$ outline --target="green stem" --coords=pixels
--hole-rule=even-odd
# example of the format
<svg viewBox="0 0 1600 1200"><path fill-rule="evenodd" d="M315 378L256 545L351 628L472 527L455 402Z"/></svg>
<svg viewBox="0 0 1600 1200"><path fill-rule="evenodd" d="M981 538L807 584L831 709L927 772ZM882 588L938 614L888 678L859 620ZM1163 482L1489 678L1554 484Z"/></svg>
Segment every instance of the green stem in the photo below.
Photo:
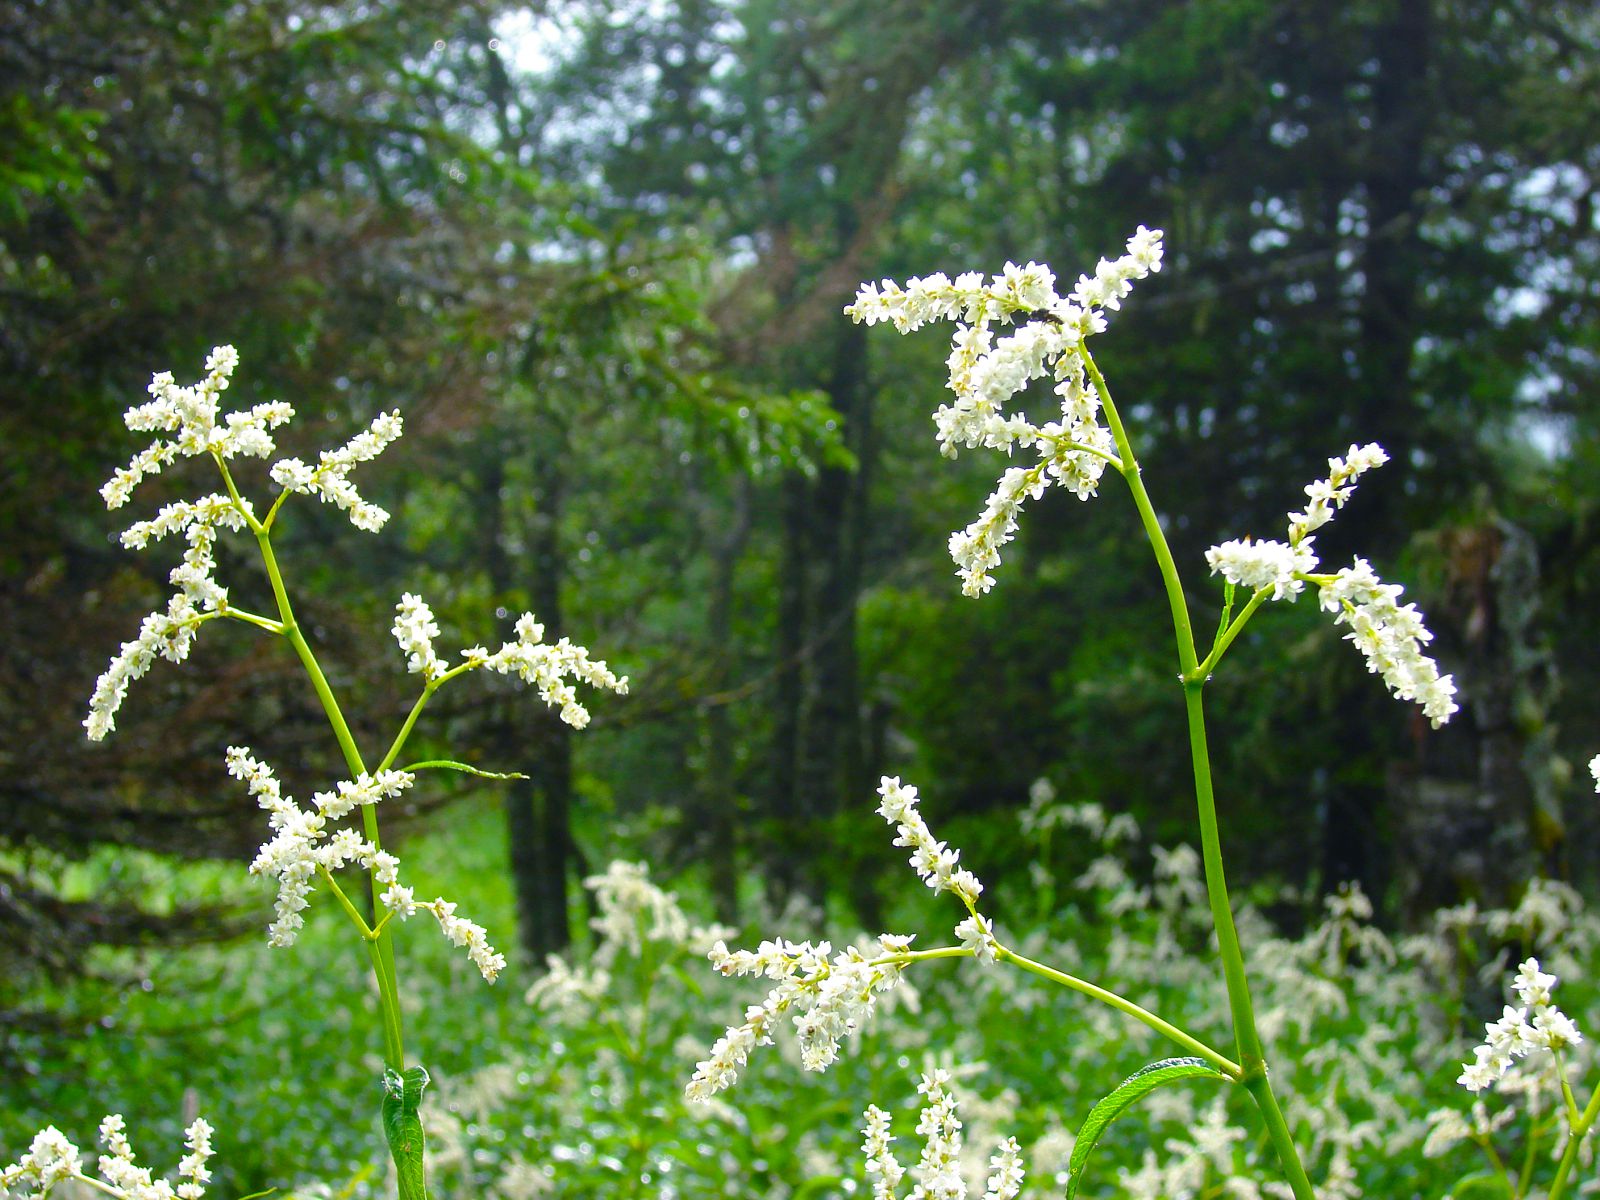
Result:
<svg viewBox="0 0 1600 1200"><path fill-rule="evenodd" d="M402 726L378 767L379 772L388 769L393 763L408 739L421 712L435 689L435 684L430 682L425 685L421 694L409 712Z"/></svg>
<svg viewBox="0 0 1600 1200"><path fill-rule="evenodd" d="M1564 1059L1559 1050L1552 1050L1552 1056L1555 1064L1561 1092L1565 1103L1569 1126L1577 1124L1581 1119L1579 1107L1569 1081Z"/></svg>
<svg viewBox="0 0 1600 1200"><path fill-rule="evenodd" d="M1521 1200L1522 1192L1515 1177L1511 1172L1487 1135L1481 1135L1474 1138L1482 1150L1491 1169L1504 1178L1511 1195L1511 1200Z"/></svg>
<svg viewBox="0 0 1600 1200"><path fill-rule="evenodd" d="M367 774L361 755L337 701L314 654L298 626L266 529L255 522L256 537L277 605L284 631L306 671L339 744L352 778ZM386 1065L398 1072L404 1069L403 1037L391 933L385 930L369 946L382 1010ZM375 805L362 805L361 810L365 836L375 849L381 849ZM374 871L370 882L375 911L381 907L381 886Z"/></svg>
<svg viewBox="0 0 1600 1200"><path fill-rule="evenodd" d="M270 507L266 517L261 522L261 527L270 533L279 511L288 497L291 493L288 488L283 488Z"/></svg>
<svg viewBox="0 0 1600 1200"><path fill-rule="evenodd" d="M1100 370L1085 346L1080 344L1079 351L1102 403L1102 407L1122 460L1121 472L1130 489L1137 510L1158 564L1171 611L1181 668L1184 674L1190 674L1198 664L1190 618L1176 566L1159 520L1142 481L1141 469L1135 457L1128 437Z"/></svg>
<svg viewBox="0 0 1600 1200"><path fill-rule="evenodd" d="M1158 565L1171 613L1185 698L1208 900L1219 948L1236 1041L1243 1070L1242 1080L1257 1104L1296 1200L1315 1200L1314 1192L1270 1084L1225 879L1201 696L1205 680L1198 658L1187 604L1176 565L1157 514L1142 481L1141 470L1106 383L1085 344L1078 350L1097 392L1123 464L1122 470ZM1252 611L1248 604L1236 626Z"/></svg>
<svg viewBox="0 0 1600 1200"><path fill-rule="evenodd" d="M73 1170L68 1177L77 1182L88 1186L113 1197L124 1197L126 1193L100 1180L93 1178Z"/></svg>
<svg viewBox="0 0 1600 1200"><path fill-rule="evenodd" d="M379 771L387 769L393 764L410 736L423 709L435 691L451 679L474 668L471 663L464 663L441 674L438 678L426 681L422 692L409 712L402 726L378 767Z"/></svg>
<svg viewBox="0 0 1600 1200"><path fill-rule="evenodd" d="M1185 682L1184 691L1204 865L1209 903L1218 941L1239 1053L1247 1071L1265 1073L1264 1059L1249 995L1240 944L1232 916L1220 846L1220 835L1211 774L1202 700L1203 682Z"/></svg>
<svg viewBox="0 0 1600 1200"><path fill-rule="evenodd" d="M283 635L285 631L281 622L257 615L229 605L220 610L222 616L256 626L276 635Z"/></svg>
<svg viewBox="0 0 1600 1200"><path fill-rule="evenodd" d="M1207 656L1191 674L1203 683L1215 669L1217 664L1250 619L1271 594L1271 587L1264 587L1255 591L1246 605L1239 613L1220 633Z"/></svg>
<svg viewBox="0 0 1600 1200"><path fill-rule="evenodd" d="M1065 438L1052 438L1051 441L1058 447L1064 446L1068 449L1098 457L1120 472L1123 468L1123 463L1119 458L1099 448Z"/></svg>
<svg viewBox="0 0 1600 1200"><path fill-rule="evenodd" d="M1536 1124L1530 1131L1521 1168L1517 1176L1516 1195L1520 1196L1524 1194L1531 1181L1538 1143L1538 1132Z"/></svg>
<svg viewBox="0 0 1600 1200"><path fill-rule="evenodd" d="M1111 991L1028 958L996 943L997 958L1013 963L1021 968L1100 1001L1134 1018L1193 1053L1211 1062L1235 1080L1242 1080L1242 1067L1211 1047L1135 1003ZM873 966L911 963L950 958L975 957L975 950L965 946L954 946L886 955L871 961Z"/></svg>
<svg viewBox="0 0 1600 1200"><path fill-rule="evenodd" d="M871 966L914 963L933 960L975 956L972 949L962 946L954 946L925 950L888 954L872 960Z"/></svg>
<svg viewBox="0 0 1600 1200"><path fill-rule="evenodd" d="M1569 1136L1548 1194L1548 1200L1560 1200L1568 1178L1577 1160L1581 1144L1600 1116L1600 1087L1597 1087L1577 1121L1569 1129Z"/></svg>
<svg viewBox="0 0 1600 1200"><path fill-rule="evenodd" d="M353 905L333 875L325 867L319 867L320 872L330 887L332 893L361 933L364 939L371 940L374 936L374 932L360 912Z"/></svg>
<svg viewBox="0 0 1600 1200"><path fill-rule="evenodd" d="M1239 1065L1208 1045L1124 997L1094 984L1037 962L1000 946L997 952L999 958L1013 963L1026 970L1100 1001L1141 1022L1192 1053L1207 1060L1235 1081L1242 1081L1245 1073Z"/></svg>
<svg viewBox="0 0 1600 1200"><path fill-rule="evenodd" d="M252 532L260 536L264 528L262 524L254 515L252 507L242 498L221 454L213 450L212 456L221 474L227 492L236 509L241 515Z"/></svg>

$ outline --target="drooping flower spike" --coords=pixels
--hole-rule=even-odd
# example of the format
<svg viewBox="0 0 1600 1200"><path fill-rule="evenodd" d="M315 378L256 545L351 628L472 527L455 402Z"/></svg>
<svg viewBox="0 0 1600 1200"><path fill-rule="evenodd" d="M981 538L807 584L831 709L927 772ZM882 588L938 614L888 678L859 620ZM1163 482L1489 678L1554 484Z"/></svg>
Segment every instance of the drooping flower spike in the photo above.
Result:
<svg viewBox="0 0 1600 1200"><path fill-rule="evenodd" d="M1296 599L1308 582L1317 585L1320 606L1351 631L1345 636L1363 652L1371 672L1379 675L1398 698L1418 703L1436 729L1458 710L1455 684L1421 648L1433 639L1415 605L1398 603L1404 588L1382 582L1365 559L1356 557L1352 565L1330 575L1318 574L1313 532L1329 522L1350 497L1361 474L1387 462L1389 457L1377 443L1351 446L1344 457L1329 458L1329 476L1305 486L1308 503L1304 511L1288 513L1288 540L1232 540L1213 547L1205 555L1212 571L1233 584L1253 590L1271 588L1271 600Z"/></svg>

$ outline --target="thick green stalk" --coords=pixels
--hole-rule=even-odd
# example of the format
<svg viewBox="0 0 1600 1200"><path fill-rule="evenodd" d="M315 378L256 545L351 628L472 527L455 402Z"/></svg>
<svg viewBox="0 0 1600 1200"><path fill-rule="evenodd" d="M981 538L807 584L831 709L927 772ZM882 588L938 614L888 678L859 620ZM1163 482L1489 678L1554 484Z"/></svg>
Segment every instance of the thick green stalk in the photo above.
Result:
<svg viewBox="0 0 1600 1200"><path fill-rule="evenodd" d="M1255 1099L1296 1200L1315 1200L1315 1195L1269 1081L1225 878L1201 698L1206 676L1200 671L1191 622L1177 567L1155 509L1142 482L1141 469L1103 377L1086 346L1080 346L1081 359L1099 396L1122 462L1121 473L1127 483L1157 562L1171 611L1186 705L1208 901L1216 934L1238 1051L1243 1069L1242 1082ZM1247 607L1233 627L1240 627L1254 609Z"/></svg>

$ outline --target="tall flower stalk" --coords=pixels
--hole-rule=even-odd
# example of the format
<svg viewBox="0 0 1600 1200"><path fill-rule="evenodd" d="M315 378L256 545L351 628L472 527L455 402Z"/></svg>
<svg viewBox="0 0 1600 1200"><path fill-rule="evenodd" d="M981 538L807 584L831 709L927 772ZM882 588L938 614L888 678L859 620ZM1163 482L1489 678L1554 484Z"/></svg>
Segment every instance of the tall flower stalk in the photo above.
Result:
<svg viewBox="0 0 1600 1200"><path fill-rule="evenodd" d="M1319 573L1313 534L1347 502L1359 476L1387 460L1379 446L1352 446L1343 458L1329 459L1329 476L1306 487L1306 509L1289 514L1286 541L1229 541L1208 551L1207 562L1225 585L1219 633L1202 657L1181 577L1145 483L1133 440L1088 345L1138 281L1161 269L1162 233L1140 226L1116 260L1103 260L1061 297L1049 266L1010 264L990 279L978 273L865 284L845 312L859 323L889 322L904 334L941 319L956 322L948 364L950 399L933 414L941 453L977 447L1036 456L1036 462L1006 468L979 517L948 540L964 595L979 597L991 590L1004 547L1016 536L1022 506L1055 486L1091 500L1108 469L1122 478L1139 515L1168 601L1191 754L1206 897L1229 1007L1233 1057L1115 992L1023 956L1004 944L978 906L981 884L959 865L959 852L935 838L918 812L916 790L893 777L882 780L880 813L897 829L896 845L912 848L911 863L930 888L955 895L967 913L955 930L960 944L913 951L908 938L883 935L874 946L832 957L826 944L767 942L753 953L714 949L711 961L724 974L763 974L777 986L718 1042L689 1085L690 1097L703 1099L732 1082L753 1047L771 1040L781 1013L793 1017L806 1067L819 1070L834 1058L840 1039L869 1017L877 997L914 963L960 956L1017 967L1115 1008L1161 1034L1186 1054L1153 1064L1116 1088L1085 1118L1069 1174L1069 1198L1081 1182L1086 1156L1106 1124L1155 1086L1207 1077L1239 1085L1253 1098L1285 1179L1297 1200L1313 1200L1314 1191L1270 1078L1227 884L1203 702L1205 685L1246 624L1271 600L1293 600L1310 586L1396 696L1418 703L1436 727L1455 711L1454 684L1421 649L1431 638L1414 606L1399 604L1400 587L1383 583L1363 559L1334 573ZM1051 379L1059 411L1038 422L1012 404L1030 382ZM881 1152L867 1152L877 1195L894 1194ZM869 1112L869 1143L877 1148L884 1123ZM1239 589L1249 594L1235 613Z"/></svg>
<svg viewBox="0 0 1600 1200"><path fill-rule="evenodd" d="M456 914L456 905L442 897L422 901L400 879L400 861L381 844L378 806L413 786L420 771L443 768L503 779L449 759L396 765L432 694L460 675L482 668L519 677L576 728L589 722L574 683L625 693L628 681L566 639L545 643L543 627L530 612L517 619L514 638L492 653L480 645L466 649L452 666L433 647L440 630L426 602L408 592L398 604L392 631L411 673L423 676L422 692L385 751L370 766L295 612L271 538L289 496L310 495L345 512L356 528L376 533L388 522L388 512L363 498L350 478L353 469L379 456L404 430L398 412L382 413L344 446L322 452L315 466L294 458L278 460L269 471L280 490L263 517L241 491L228 464L239 458L270 458L276 449L273 431L294 417L291 406L277 401L225 413L221 401L239 360L231 346L212 351L202 381L180 387L169 372L153 377L148 400L124 414L128 429L157 436L101 489L109 509L125 505L138 483L184 457L210 458L225 490L164 506L154 518L137 522L121 535L125 547L143 550L151 541L182 534L189 547L169 578L176 590L165 607L145 617L136 638L124 643L97 683L84 724L91 740L108 736L131 683L144 675L158 658L184 662L200 626L221 618L236 621L288 641L321 705L348 773L304 808L284 793L272 769L243 745L228 748L227 766L268 814L269 835L250 870L276 879L279 895L268 939L277 947L295 942L312 892L324 886L360 938L375 979L384 1062L383 1117L402 1200L426 1198L421 1125L417 1110L428 1072L407 1062L392 923L425 911L435 919L444 937L465 951L486 980L492 983L506 964L480 925ZM215 579L214 547L222 531L247 531L255 541L273 598L275 617L243 610ZM369 921L340 882L339 871L354 864L367 872L374 917ZM346 820L359 808L359 829Z"/></svg>

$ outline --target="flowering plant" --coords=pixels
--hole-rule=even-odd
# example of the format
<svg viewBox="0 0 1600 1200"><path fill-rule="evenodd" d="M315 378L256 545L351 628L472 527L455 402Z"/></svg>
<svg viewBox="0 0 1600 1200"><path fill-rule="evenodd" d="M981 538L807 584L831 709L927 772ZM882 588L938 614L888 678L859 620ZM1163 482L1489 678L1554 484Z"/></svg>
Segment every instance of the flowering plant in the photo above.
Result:
<svg viewBox="0 0 1600 1200"><path fill-rule="evenodd" d="M754 1047L772 1041L785 1016L793 1023L806 1069L823 1070L912 963L960 956L1023 969L1095 999L1156 1031L1184 1053L1152 1064L1112 1090L1085 1118L1070 1160L1067 1196L1078 1191L1094 1144L1107 1125L1153 1089L1186 1080L1213 1079L1245 1089L1254 1102L1286 1187L1295 1200L1312 1200L1314 1190L1272 1081L1226 882L1203 706L1204 687L1246 625L1270 601L1295 601L1309 586L1393 695L1416 704L1436 729L1457 711L1455 683L1424 650L1432 638L1419 611L1361 557L1331 573L1321 569L1314 536L1350 500L1360 478L1389 459L1379 444L1354 445L1328 462L1328 475L1306 486L1304 508L1288 513L1283 540L1229 540L1209 549L1205 559L1223 585L1220 623L1209 650L1200 653L1181 576L1145 484L1132 440L1088 346L1134 286L1163 265L1162 233L1140 226L1116 260L1103 260L1061 297L1051 268L1032 262L987 279L979 273L864 284L846 312L859 323L889 322L904 334L939 319L955 322L947 383L953 397L934 412L939 451L953 458L961 447L1033 452L1035 463L1006 469L977 519L948 539L963 594L978 597L992 589L1002 550L1015 536L1022 506L1056 486L1091 500L1108 468L1122 477L1141 520L1169 603L1191 748L1206 907L1214 931L1234 1039L1227 1053L1118 993L1026 957L1004 942L978 905L983 886L959 864L960 852L934 837L919 812L917 790L894 777L881 781L879 810L928 887L955 895L965 911L953 945L913 951L909 937L885 935L863 948L768 941L752 952L713 947L710 961L724 975L762 974L776 986L712 1047L687 1086L691 1098L703 1100L732 1083ZM1462 1081L1477 1086L1535 1043L1557 1050L1578 1036L1538 988L1525 1010L1511 1010ZM921 1129L929 1138L914 1198L965 1196L939 1164L954 1111L941 1080L923 1079L929 1105ZM903 1172L887 1152L887 1117L868 1109L865 1153L878 1200L894 1196ZM1038 421L1012 404L1032 380L1051 378L1058 410ZM1569 1101L1574 1147L1595 1119ZM1530 962L1519 976L1519 988L1554 982ZM1014 1162L1008 1158L990 1194L1010 1194ZM1549 1196L1558 1197L1569 1170L1565 1160Z"/></svg>
<svg viewBox="0 0 1600 1200"><path fill-rule="evenodd" d="M404 430L399 412L382 413L344 446L322 452L316 465L285 457L269 469L280 491L262 516L234 480L231 462L274 455L274 431L295 416L289 404L273 401L226 413L221 402L239 362L233 347L214 348L199 383L182 387L165 371L152 377L148 401L126 411L128 429L156 435L100 491L110 509L122 507L140 482L183 458L209 458L220 474L223 491L172 502L122 532L122 545L137 550L166 537L182 535L189 546L168 578L176 589L164 608L147 615L98 680L84 725L91 740L108 737L131 685L161 658L179 664L188 657L200 627L217 619L241 622L289 642L304 669L342 754L347 773L303 807L284 792L271 768L243 745L227 748L227 767L267 813L269 835L249 869L277 881L277 903L268 938L274 947L294 944L314 890L325 886L367 950L376 986L384 1062L383 1121L403 1200L426 1197L419 1102L429 1074L405 1058L399 980L389 925L426 911L491 984L506 965L482 926L456 913L456 905L443 897L422 901L400 880L400 860L381 845L377 808L414 786L423 770L443 769L508 779L449 759L400 764L401 755L430 697L455 677L480 669L511 675L530 685L568 724L581 729L589 720L574 683L626 693L627 681L567 639L545 642L543 627L530 612L516 619L514 637L495 651L469 646L452 665L434 649L440 629L427 603L409 592L398 602L392 632L411 672L422 677L421 693L381 757L370 766L298 621L271 540L289 497L306 494L343 510L358 529L377 532L389 521L387 511L362 497L350 477L354 469L380 455ZM249 531L257 544L277 614L270 616L246 610L216 579L215 547L222 531ZM75 1148L51 1128L40 1134L28 1156L0 1176L0 1189L27 1184L42 1194L62 1178L82 1179ZM102 1190L143 1200L175 1193L134 1169L118 1115L101 1125L109 1156L101 1158ZM211 1130L201 1120L190 1127L191 1156L185 1159L177 1197L200 1196ZM363 915L337 875L351 865L368 874L375 920ZM359 809L359 829L344 822Z"/></svg>

